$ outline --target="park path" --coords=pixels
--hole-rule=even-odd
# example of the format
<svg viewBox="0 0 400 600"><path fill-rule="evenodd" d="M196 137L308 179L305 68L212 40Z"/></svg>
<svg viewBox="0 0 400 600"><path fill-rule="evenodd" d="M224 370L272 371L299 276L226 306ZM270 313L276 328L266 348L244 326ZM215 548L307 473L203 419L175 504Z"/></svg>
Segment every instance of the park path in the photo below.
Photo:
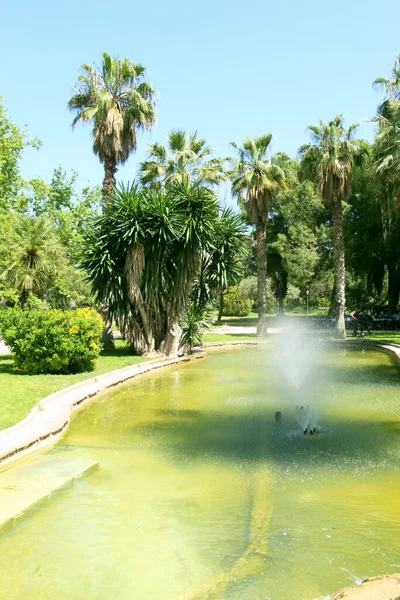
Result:
<svg viewBox="0 0 400 600"><path fill-rule="evenodd" d="M11 351L0 338L0 355L5 355L10 353Z"/></svg>
<svg viewBox="0 0 400 600"><path fill-rule="evenodd" d="M256 335L256 326L241 326L221 325L223 326L218 326L210 328L210 333L218 334L249 335ZM268 327L268 334L278 333L282 331L282 327Z"/></svg>

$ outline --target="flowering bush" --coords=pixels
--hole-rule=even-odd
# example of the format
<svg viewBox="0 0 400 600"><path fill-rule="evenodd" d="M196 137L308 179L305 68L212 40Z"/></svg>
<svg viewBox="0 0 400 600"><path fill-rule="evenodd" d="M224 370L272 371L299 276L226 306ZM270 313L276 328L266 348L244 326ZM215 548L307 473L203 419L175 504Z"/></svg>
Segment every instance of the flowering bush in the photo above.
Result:
<svg viewBox="0 0 400 600"><path fill-rule="evenodd" d="M93 369L94 363L100 352L101 348L100 340L103 327L102 319L96 311L88 308L78 309L74 311L48 310L24 310L20 308L11 308L0 311L0 334L7 345L11 347L17 367L27 374L52 373L75 373Z"/></svg>

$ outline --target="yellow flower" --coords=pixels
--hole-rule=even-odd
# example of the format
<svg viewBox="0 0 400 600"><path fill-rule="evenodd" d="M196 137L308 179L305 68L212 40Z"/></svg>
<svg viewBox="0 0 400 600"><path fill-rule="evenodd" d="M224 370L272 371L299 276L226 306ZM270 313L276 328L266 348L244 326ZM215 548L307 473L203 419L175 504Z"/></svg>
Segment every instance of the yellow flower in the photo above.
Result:
<svg viewBox="0 0 400 600"><path fill-rule="evenodd" d="M77 325L73 325L71 326L69 331L70 335L72 334L76 334L80 331L78 326Z"/></svg>
<svg viewBox="0 0 400 600"><path fill-rule="evenodd" d="M95 351L95 350L99 349L98 348L97 344L93 343L95 342L91 342L89 346L90 346L91 349Z"/></svg>

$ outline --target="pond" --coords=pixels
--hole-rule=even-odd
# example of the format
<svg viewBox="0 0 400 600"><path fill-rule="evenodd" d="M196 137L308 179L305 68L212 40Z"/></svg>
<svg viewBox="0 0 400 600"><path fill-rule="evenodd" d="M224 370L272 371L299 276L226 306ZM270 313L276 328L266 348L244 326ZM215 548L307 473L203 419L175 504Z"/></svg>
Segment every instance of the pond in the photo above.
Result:
<svg viewBox="0 0 400 600"><path fill-rule="evenodd" d="M1 597L10 599L71 600L211 600L309 600L330 594L367 576L400 571L400 416L399 373L386 354L369 351L328 351L319 354L317 367L320 402L320 434L304 435L296 420L296 402L290 403L280 387L284 377L272 357L273 349L268 346L215 354L204 360L156 373L116 388L76 415L66 436L51 453L58 456L77 456L99 461L99 468L62 491L0 533L0 565ZM282 412L282 421L275 421L275 411Z"/></svg>

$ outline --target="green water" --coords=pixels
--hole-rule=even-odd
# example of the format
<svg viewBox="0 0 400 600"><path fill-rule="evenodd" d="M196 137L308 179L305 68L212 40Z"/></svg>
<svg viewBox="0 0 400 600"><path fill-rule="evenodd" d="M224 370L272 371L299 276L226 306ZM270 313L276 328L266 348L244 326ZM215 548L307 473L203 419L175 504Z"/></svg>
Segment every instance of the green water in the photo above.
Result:
<svg viewBox="0 0 400 600"><path fill-rule="evenodd" d="M399 373L386 355L372 352L325 352L316 368L315 391L321 400L320 435L304 436L297 425L295 406L282 387L285 377L273 362L271 349L253 348L214 356L158 373L115 389L78 414L54 454L99 460L100 468L59 493L0 534L0 598L56 600L309 600L329 594L366 576L400 571L400 412ZM282 410L282 422L274 422L275 410Z"/></svg>

